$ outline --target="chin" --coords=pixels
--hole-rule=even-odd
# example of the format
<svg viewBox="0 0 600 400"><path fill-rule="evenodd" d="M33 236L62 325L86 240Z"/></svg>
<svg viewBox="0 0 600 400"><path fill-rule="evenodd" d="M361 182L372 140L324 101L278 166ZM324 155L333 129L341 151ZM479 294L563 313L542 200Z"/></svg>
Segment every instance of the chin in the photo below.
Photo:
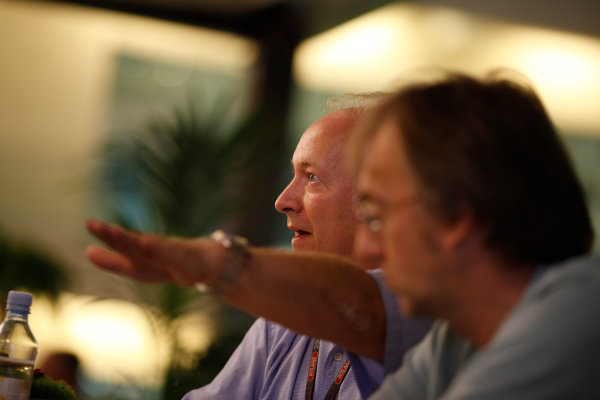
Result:
<svg viewBox="0 0 600 400"><path fill-rule="evenodd" d="M397 301L399 308L403 315L407 316L408 317L418 317L423 316L419 312L417 306L408 299L406 297L397 295L398 300Z"/></svg>
<svg viewBox="0 0 600 400"><path fill-rule="evenodd" d="M316 249L315 248L314 244L310 243L296 243L292 242L292 247L294 251L313 251Z"/></svg>

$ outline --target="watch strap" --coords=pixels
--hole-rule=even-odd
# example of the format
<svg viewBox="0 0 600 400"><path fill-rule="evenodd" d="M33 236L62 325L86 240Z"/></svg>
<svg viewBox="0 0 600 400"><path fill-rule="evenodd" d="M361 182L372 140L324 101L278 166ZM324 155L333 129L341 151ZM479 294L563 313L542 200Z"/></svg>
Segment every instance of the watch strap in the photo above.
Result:
<svg viewBox="0 0 600 400"><path fill-rule="evenodd" d="M240 274L249 259L248 242L246 238L236 235L229 234L221 230L216 230L210 236L211 239L216 241L222 245L227 251L223 269L221 275L210 284L205 284L199 283L195 285L197 289L203 292L221 296L225 295L233 289L236 284Z"/></svg>

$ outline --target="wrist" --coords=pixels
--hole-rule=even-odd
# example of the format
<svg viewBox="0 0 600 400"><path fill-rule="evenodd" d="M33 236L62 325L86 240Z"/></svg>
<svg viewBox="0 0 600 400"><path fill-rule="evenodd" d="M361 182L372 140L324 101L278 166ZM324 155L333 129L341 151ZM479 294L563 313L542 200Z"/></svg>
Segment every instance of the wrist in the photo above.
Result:
<svg viewBox="0 0 600 400"><path fill-rule="evenodd" d="M197 289L203 292L221 296L227 295L230 291L234 289L243 270L246 266L249 260L250 256L248 249L247 239L240 236L229 234L221 230L217 230L210 235L211 239L218 244L221 249L226 251L222 259L220 271L216 277L209 282L198 283L194 284Z"/></svg>

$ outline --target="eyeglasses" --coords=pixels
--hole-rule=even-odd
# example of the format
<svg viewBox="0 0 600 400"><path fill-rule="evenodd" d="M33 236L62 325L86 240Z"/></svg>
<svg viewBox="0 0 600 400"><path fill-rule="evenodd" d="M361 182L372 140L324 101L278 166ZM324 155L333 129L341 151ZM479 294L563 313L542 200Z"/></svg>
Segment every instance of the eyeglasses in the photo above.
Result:
<svg viewBox="0 0 600 400"><path fill-rule="evenodd" d="M364 198L360 199L357 206L355 214L358 221L365 224L368 230L372 233L377 233L381 231L382 225L382 215L389 212L394 209L395 209L413 204L418 200L415 196L407 196L383 207L371 200Z"/></svg>

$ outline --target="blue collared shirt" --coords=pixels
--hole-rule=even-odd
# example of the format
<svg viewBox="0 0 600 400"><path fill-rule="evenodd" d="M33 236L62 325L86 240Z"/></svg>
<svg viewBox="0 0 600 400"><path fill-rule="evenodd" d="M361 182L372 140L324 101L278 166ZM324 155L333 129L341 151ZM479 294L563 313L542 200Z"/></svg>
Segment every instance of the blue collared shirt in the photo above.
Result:
<svg viewBox="0 0 600 400"><path fill-rule="evenodd" d="M446 321L438 321L424 340L408 353L400 370L388 376L379 390L372 396L372 400L408 399L413 400L461 400L470 399L485 400L524 399L528 400L551 399L600 399L600 348L598 341L600 329L600 256L570 259L558 265L540 267L519 301L506 316L487 345L477 349L472 342L452 331Z"/></svg>
<svg viewBox="0 0 600 400"><path fill-rule="evenodd" d="M259 318L250 329L223 369L210 384L190 392L185 396L183 400L228 400L243 399L304 400L307 378L314 339L309 337L297 334L277 324ZM380 286L387 314L386 363L380 361L351 354L331 342L321 340L313 398L317 400L323 399L346 360L351 359L351 367L341 385L337 398L345 400L365 399L379 387L385 374L394 371L400 364L404 352L418 342L425 334L430 324L424 321L404 319L399 313L395 297L384 285L379 272L372 273Z"/></svg>

